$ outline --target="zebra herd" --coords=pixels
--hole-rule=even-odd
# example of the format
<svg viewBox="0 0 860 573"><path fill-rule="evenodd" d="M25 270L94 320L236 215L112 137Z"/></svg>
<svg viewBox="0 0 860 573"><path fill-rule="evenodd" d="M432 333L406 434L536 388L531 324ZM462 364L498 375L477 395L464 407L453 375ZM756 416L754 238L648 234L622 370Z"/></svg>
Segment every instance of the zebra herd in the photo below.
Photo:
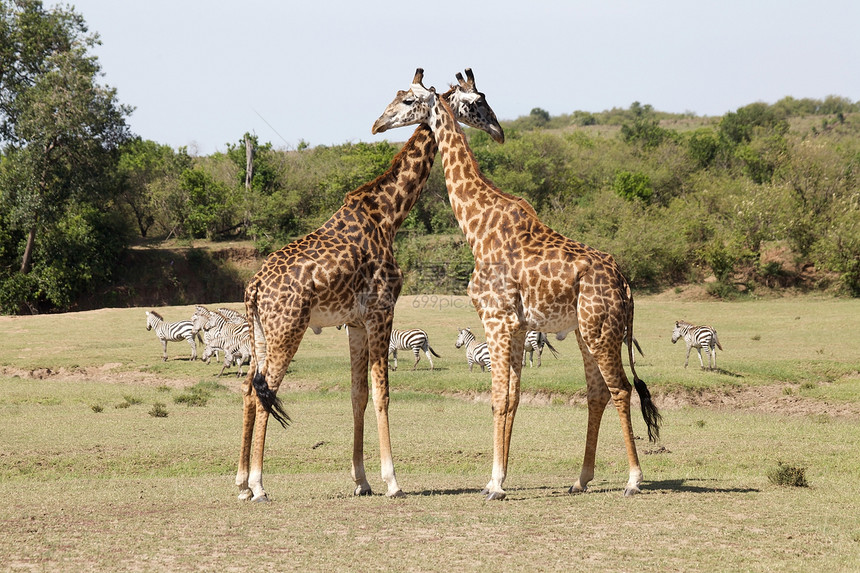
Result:
<svg viewBox="0 0 860 573"><path fill-rule="evenodd" d="M242 365L251 361L249 326L246 316L228 308L219 308L213 311L199 305L190 319L167 323L157 311L146 311L147 330L154 330L163 347L163 362L168 359L167 342L186 340L191 346L191 360L197 360L197 343L198 339L204 346L202 360L208 364L213 355L218 359L219 354L224 355L223 365L219 375L223 374L224 370L235 363L238 369L237 376L242 376Z"/></svg>
<svg viewBox="0 0 860 573"><path fill-rule="evenodd" d="M248 320L244 314L223 307L212 311L198 304L190 320L167 323L158 312L151 310L146 312L147 330L154 330L163 347L163 361L168 361L167 342L186 340L191 347L191 360L197 360L197 339L204 345L201 359L208 364L213 356L223 355L223 364L219 376L234 363L237 367L237 376L242 376L242 366L250 362L251 352ZM671 336L673 344L683 337L687 346L684 367L688 366L690 351L695 347L698 353L701 367L705 368L701 353L704 349L709 358L708 369L716 369L716 348L723 350L714 328L706 325L697 326L682 320L678 320ZM418 367L421 350L427 356L431 371L435 369L432 356L441 357L430 345L427 333L420 329L397 330L392 328L388 353L393 357L392 371L398 368L397 350L411 350L414 356L413 371ZM471 372L476 364L484 371L491 372L490 354L486 342L479 342L469 328L458 329L455 348L465 348L466 361ZM559 351L550 344L546 332L529 331L526 337L523 355L523 366L528 355L530 367L534 366L534 354L537 354L537 367L541 366L542 351L546 346L557 359ZM633 337L633 345L642 354L637 339Z"/></svg>

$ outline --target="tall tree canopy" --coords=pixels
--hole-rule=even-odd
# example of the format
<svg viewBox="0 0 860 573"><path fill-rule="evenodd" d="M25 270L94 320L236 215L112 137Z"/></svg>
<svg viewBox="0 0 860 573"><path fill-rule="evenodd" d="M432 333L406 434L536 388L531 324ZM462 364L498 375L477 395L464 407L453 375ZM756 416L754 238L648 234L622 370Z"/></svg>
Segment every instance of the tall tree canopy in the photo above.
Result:
<svg viewBox="0 0 860 573"><path fill-rule="evenodd" d="M90 33L83 18L70 7L45 8L40 0L0 0L0 139L3 155L0 165L0 226L7 227L5 234L12 239L20 237L18 275L27 275L39 266L39 277L24 279L0 268L0 280L12 281L4 291L6 298L16 298L14 292L29 291L29 305L43 297L54 303L63 303L70 293L51 292L45 277L75 273L87 276L109 272L106 268L93 268L92 264L110 265L110 261L88 263L86 259L76 261L72 269L57 269L71 257L56 256L64 237L103 234L116 186L112 181L120 145L131 137L125 118L133 109L119 103L114 89L100 84L101 68L92 50L99 42L98 35ZM38 253L41 235L51 239L52 260L41 260ZM76 239L67 245L77 251L82 247Z"/></svg>

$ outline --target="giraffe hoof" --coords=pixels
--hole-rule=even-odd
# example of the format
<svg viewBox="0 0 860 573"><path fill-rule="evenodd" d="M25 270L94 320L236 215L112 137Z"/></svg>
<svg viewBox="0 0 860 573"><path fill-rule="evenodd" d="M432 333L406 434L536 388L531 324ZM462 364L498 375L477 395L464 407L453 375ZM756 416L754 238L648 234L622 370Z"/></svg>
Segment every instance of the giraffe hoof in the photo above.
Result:
<svg viewBox="0 0 860 573"><path fill-rule="evenodd" d="M248 489L240 492L238 496L238 500L243 501L249 501L253 496L253 494L250 489Z"/></svg>
<svg viewBox="0 0 860 573"><path fill-rule="evenodd" d="M392 493L387 493L386 496L390 498L402 498L406 497L405 493L401 490L399 488L396 492Z"/></svg>
<svg viewBox="0 0 860 573"><path fill-rule="evenodd" d="M372 492L371 488L367 487L366 489L362 486L358 486L354 491L354 496L371 496Z"/></svg>
<svg viewBox="0 0 860 573"><path fill-rule="evenodd" d="M482 489L480 493L484 496L487 496L490 492L489 488L486 487Z"/></svg>
<svg viewBox="0 0 860 573"><path fill-rule="evenodd" d="M626 497L630 497L639 493L640 493L640 489L637 487L627 486L624 491L624 496Z"/></svg>
<svg viewBox="0 0 860 573"><path fill-rule="evenodd" d="M252 498L251 501L257 503L269 503L270 501L266 493L263 494Z"/></svg>
<svg viewBox="0 0 860 573"><path fill-rule="evenodd" d="M493 492L489 493L486 497L486 501L498 501L506 499L506 493L502 491L498 492Z"/></svg>
<svg viewBox="0 0 860 573"><path fill-rule="evenodd" d="M587 492L587 487L579 487L575 485L569 488L568 493L571 494L576 494L583 493Z"/></svg>

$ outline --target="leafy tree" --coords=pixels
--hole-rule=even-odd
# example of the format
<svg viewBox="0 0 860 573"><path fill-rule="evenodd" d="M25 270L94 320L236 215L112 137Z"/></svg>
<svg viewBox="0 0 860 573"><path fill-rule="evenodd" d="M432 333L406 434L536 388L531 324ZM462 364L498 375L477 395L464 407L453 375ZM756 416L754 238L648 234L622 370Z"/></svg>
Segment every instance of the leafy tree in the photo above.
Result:
<svg viewBox="0 0 860 573"><path fill-rule="evenodd" d="M184 147L175 153L170 146L159 144L153 141L135 138L122 146L120 159L116 169L117 182L120 204L126 208L137 226L141 237L146 238L150 229L154 226L166 234L172 229L171 225L164 223L165 219L172 219L158 212L158 196L168 190L178 191L180 175L183 171L192 167L192 160Z"/></svg>
<svg viewBox="0 0 860 573"><path fill-rule="evenodd" d="M110 175L117 159L119 146L131 136L124 119L132 109L118 103L115 90L98 84L100 65L90 50L99 43L97 34L89 34L84 19L70 8L57 7L47 11L39 0L18 0L14 2L0 1L0 136L5 157L0 172L3 201L9 207L7 223L25 234L19 272L26 275L33 269L37 254L39 233L64 232L63 222L77 206L92 205L106 211L110 206L113 192ZM48 277L50 262L42 261L42 278ZM48 297L60 303L68 297Z"/></svg>

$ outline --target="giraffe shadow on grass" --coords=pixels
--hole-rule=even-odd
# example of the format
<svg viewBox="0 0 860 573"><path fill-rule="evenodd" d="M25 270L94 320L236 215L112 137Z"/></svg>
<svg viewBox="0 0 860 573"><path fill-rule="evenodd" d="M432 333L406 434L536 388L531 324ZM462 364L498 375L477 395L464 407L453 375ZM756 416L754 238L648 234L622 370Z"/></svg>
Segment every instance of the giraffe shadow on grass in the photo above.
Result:
<svg viewBox="0 0 860 573"><path fill-rule="evenodd" d="M716 480L688 479L676 479L674 480L666 480L645 482L645 488L642 492L649 491L653 492L668 491L682 493L756 493L762 490L755 488L731 487L733 488L717 487L707 484L719 482Z"/></svg>

